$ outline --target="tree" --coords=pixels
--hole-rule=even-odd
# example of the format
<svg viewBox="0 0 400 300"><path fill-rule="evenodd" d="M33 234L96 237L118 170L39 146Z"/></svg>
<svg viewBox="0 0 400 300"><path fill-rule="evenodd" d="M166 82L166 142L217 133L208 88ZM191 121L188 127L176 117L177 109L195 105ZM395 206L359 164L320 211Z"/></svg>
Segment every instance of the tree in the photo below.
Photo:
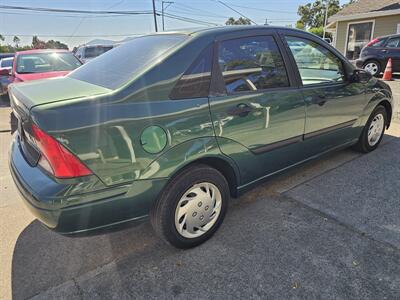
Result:
<svg viewBox="0 0 400 300"><path fill-rule="evenodd" d="M4 41L5 39L0 33L0 41Z"/></svg>
<svg viewBox="0 0 400 300"><path fill-rule="evenodd" d="M45 43L45 47L51 49L64 49L68 50L68 46L65 44L59 41L50 40Z"/></svg>
<svg viewBox="0 0 400 300"><path fill-rule="evenodd" d="M323 29L325 18L325 11L328 6L328 18L333 15L337 13L340 9L339 0L317 0L313 3L307 3L309 4L299 6L298 10L298 14L300 17L296 24L296 28L307 30L322 36Z"/></svg>
<svg viewBox="0 0 400 300"><path fill-rule="evenodd" d="M32 41L32 48L35 49L42 49L46 48L46 43L38 38L37 36L33 36Z"/></svg>
<svg viewBox="0 0 400 300"><path fill-rule="evenodd" d="M251 25L251 21L250 20L246 18L240 17L236 20L232 17L231 17L224 23L227 25Z"/></svg>
<svg viewBox="0 0 400 300"><path fill-rule="evenodd" d="M19 46L19 44L20 40L18 36L14 36L13 38L13 42L14 42L16 48L20 47Z"/></svg>

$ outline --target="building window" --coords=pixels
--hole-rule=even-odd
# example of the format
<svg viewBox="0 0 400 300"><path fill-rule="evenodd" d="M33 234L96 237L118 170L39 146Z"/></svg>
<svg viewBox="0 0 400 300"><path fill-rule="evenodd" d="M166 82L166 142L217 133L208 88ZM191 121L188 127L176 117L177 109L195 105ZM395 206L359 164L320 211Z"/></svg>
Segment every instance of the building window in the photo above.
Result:
<svg viewBox="0 0 400 300"><path fill-rule="evenodd" d="M372 39L373 23L371 20L371 22L357 23L353 24L349 24L348 29L347 35L346 52L346 57L351 60L355 60L355 59L359 58L360 53L362 48Z"/></svg>

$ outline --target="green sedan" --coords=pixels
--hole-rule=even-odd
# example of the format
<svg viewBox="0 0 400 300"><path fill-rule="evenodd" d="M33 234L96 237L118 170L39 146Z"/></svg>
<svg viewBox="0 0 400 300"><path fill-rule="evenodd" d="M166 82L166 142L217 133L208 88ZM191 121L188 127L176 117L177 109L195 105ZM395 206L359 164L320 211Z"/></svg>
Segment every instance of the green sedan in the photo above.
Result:
<svg viewBox="0 0 400 300"><path fill-rule="evenodd" d="M29 209L45 226L62 234L73 235L95 231L127 222L140 222L149 218L157 234L175 247L186 248L196 246L210 238L222 223L231 197L235 197L270 176L331 151L352 146L361 152L370 152L377 148L392 117L392 94L388 85L355 68L336 50L316 36L293 29L268 26L233 26L193 31L154 34L136 38L112 50L75 70L65 77L10 86L12 109L18 120L18 130L15 134L10 153L10 169L15 182Z"/></svg>

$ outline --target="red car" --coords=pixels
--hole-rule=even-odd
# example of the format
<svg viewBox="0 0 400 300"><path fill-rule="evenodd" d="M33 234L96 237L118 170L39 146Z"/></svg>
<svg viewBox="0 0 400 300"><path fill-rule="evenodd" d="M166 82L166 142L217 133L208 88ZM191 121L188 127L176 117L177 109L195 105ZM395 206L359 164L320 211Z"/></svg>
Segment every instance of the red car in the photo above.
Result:
<svg viewBox="0 0 400 300"><path fill-rule="evenodd" d="M14 84L21 82L64 76L68 74L68 73L82 65L79 59L75 57L72 53L66 50L52 49L37 49L35 50L31 50L16 52L14 59L13 67L11 72L7 72L7 74L3 74L3 69L0 70L0 75L8 75L10 83ZM15 117L11 113L11 132L14 132L16 128L16 122Z"/></svg>
<svg viewBox="0 0 400 300"><path fill-rule="evenodd" d="M12 71L10 75L12 78L12 83L42 79L63 76L82 65L82 63L70 52L66 50L46 49L39 49L35 50L31 50L16 52Z"/></svg>

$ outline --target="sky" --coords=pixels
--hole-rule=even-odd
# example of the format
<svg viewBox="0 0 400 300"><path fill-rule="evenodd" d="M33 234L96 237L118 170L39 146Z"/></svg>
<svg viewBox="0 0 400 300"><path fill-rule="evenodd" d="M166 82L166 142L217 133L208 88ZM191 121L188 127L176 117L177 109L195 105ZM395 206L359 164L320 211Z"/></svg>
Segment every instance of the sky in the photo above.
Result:
<svg viewBox="0 0 400 300"><path fill-rule="evenodd" d="M8 10L0 8L0 32L6 39L5 43L12 43L13 36L17 35L21 40L20 44L31 44L32 36L36 35L43 40L55 39L65 43L71 48L95 39L122 40L126 37L155 32L153 15L97 15L23 11L17 10ZM182 16L212 23L207 25L201 25L165 17L165 24L166 30L221 25L230 17L237 18L241 16L215 0L169 0L174 2L166 9L166 13L176 16ZM298 17L297 12L298 6L313 1L301 0L221 0L258 24L264 24L267 19L268 24L283 26L296 23ZM65 9L82 10L113 11L152 11L152 0L0 0L0 5ZM162 0L155 0L156 8L161 12ZM161 17L157 17L159 31L162 31L162 22ZM345 0L340 0L341 4L349 2Z"/></svg>

